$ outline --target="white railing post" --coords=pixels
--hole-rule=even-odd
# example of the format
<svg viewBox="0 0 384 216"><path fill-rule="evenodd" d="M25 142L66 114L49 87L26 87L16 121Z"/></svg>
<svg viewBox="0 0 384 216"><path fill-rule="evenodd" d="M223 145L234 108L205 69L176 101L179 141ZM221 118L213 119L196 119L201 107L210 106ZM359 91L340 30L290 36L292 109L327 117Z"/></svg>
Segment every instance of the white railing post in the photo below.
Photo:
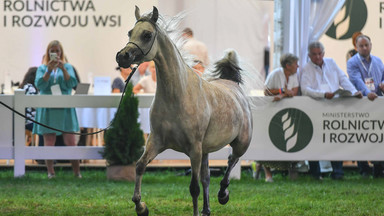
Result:
<svg viewBox="0 0 384 216"><path fill-rule="evenodd" d="M0 128L0 159L7 159L6 163L9 164L9 160L14 159L13 133L13 126L14 128L13 120L13 116L12 112L5 107L4 107L0 105L0 117L1 121ZM13 107L14 103L14 96L12 95L0 95L0 101L10 107Z"/></svg>
<svg viewBox="0 0 384 216"><path fill-rule="evenodd" d="M14 177L19 177L24 176L25 172L25 119L16 114L14 116ZM24 90L15 90L14 95L14 109L19 112L23 114L25 113L25 107L23 101L26 99Z"/></svg>

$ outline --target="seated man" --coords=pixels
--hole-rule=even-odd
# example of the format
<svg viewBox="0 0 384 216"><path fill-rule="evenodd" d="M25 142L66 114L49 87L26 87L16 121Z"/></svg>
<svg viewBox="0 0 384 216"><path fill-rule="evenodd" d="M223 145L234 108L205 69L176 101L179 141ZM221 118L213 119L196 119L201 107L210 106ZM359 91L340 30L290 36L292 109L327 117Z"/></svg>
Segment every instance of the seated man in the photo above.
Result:
<svg viewBox="0 0 384 216"><path fill-rule="evenodd" d="M354 95L362 99L362 93L357 91L344 72L338 67L333 59L329 58L324 58L324 47L321 43L316 41L317 42L311 42L308 46L308 54L310 61L306 64L302 70L302 74L300 83L302 94L318 99L322 98L331 99L335 96L334 92L342 87L344 89L350 91ZM333 171L331 175L332 179L342 179L344 174L342 169L343 165L343 161L331 161ZM310 162L310 168L312 175L316 178L321 178L320 173L320 169L318 161L314 162Z"/></svg>

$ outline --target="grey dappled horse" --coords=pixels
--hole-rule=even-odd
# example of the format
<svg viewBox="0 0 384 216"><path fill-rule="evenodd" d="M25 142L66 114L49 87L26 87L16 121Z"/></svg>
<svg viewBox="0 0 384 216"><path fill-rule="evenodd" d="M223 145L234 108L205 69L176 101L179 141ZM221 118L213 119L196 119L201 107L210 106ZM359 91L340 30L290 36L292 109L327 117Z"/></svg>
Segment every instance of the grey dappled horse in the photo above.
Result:
<svg viewBox="0 0 384 216"><path fill-rule="evenodd" d="M246 97L240 87L241 79L237 56L234 51L228 52L223 59L216 63L216 73L220 77L209 82L201 78L185 63L175 44L171 40L164 29L157 24L159 16L158 11L154 6L152 13L141 16L138 6L135 12L137 21L134 27L129 33L129 42L115 57L120 67L128 68L132 64L139 64L145 61L155 60L157 75L157 88L150 114L151 132L146 143L145 151L136 165L136 180L134 194L132 200L136 206L137 215L148 215L148 209L144 202L141 202L141 182L146 166L160 153L169 148L184 153L190 157L192 172L190 191L193 201L193 215L199 215L198 208L198 198L200 191L199 178L202 184L204 200L202 215L210 215L209 200L209 187L210 177L208 161L208 153L219 150L228 144L232 146L233 151L228 160L228 167L221 182L218 196L220 204L225 204L229 199L229 174L239 159L246 151L250 143L252 134L252 121L251 110Z"/></svg>

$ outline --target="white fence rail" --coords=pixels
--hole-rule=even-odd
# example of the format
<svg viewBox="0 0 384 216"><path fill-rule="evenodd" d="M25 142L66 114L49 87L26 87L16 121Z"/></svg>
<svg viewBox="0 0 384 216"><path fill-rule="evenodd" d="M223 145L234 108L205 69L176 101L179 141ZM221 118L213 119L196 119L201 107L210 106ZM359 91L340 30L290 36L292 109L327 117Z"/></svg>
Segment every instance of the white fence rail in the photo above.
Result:
<svg viewBox="0 0 384 216"><path fill-rule="evenodd" d="M0 124L0 159L14 159L14 176L19 177L25 175L25 159L50 159L54 160L63 159L103 159L101 153L105 147L82 146L70 147L45 147L25 146L25 119L13 113L9 110L1 106L0 113L2 124ZM25 95L23 90L16 90L14 95L4 95L0 96L0 100L13 108L20 113L24 113L26 107L43 107L54 108L77 107L98 108L102 107L107 108L114 108L118 106L121 95L65 95L58 96L48 95ZM168 160L189 159L185 154L171 150L167 150L157 156L156 159ZM150 108L154 95L138 95L139 101L139 108ZM231 151L231 148L225 148L211 155L210 159L227 159Z"/></svg>
<svg viewBox="0 0 384 216"><path fill-rule="evenodd" d="M253 118L254 122L252 142L247 152L243 155L242 160L281 160L285 161L300 160L369 160L384 161L384 116L381 111L384 104L384 98L381 97L372 102L365 98L361 99L351 98L337 98L330 100L316 100L303 96L290 99L285 99L276 103L269 102L271 98L263 97L251 98L259 104L253 109ZM0 127L0 159L14 159L14 177L21 176L25 174L25 159L102 159L100 152L103 151L103 147L25 147L25 120L1 106L0 111L1 122ZM16 91L14 96L0 95L0 100L23 114L26 107L91 107L96 108L101 107L110 108L117 107L120 99L120 95L97 96L93 95L56 96L48 95L26 96L23 91ZM167 150L156 157L156 159L190 159L184 154L171 150ZM231 148L224 148L217 152L210 154L210 159L226 160L231 152ZM139 108L149 108L154 97L150 95L139 95ZM232 177L240 179L240 166L238 166Z"/></svg>

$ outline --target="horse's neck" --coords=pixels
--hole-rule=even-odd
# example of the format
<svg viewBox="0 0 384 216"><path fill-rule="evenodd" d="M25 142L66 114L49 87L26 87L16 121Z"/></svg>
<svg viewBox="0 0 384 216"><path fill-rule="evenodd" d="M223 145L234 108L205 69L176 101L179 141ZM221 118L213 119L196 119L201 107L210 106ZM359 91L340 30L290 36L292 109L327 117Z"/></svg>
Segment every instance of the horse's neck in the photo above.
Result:
<svg viewBox="0 0 384 216"><path fill-rule="evenodd" d="M187 91L188 85L192 83L195 76L191 76L191 71L188 71L187 66L175 45L171 42L169 38L165 36L161 36L163 37L158 37L159 50L154 60L156 65L157 71L156 73L157 77L157 95L159 96L175 98L182 97Z"/></svg>

